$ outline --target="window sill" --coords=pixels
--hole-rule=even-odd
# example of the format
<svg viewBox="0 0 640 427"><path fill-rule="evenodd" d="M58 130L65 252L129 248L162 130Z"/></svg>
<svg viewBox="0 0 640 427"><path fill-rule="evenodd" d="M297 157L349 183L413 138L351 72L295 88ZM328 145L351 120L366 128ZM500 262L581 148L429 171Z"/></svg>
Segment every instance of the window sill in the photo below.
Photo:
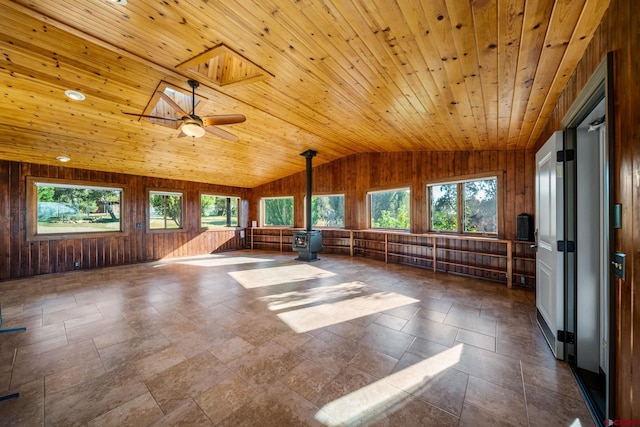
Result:
<svg viewBox="0 0 640 427"><path fill-rule="evenodd" d="M230 230L236 231L244 229L244 227L234 226L228 226L230 227L224 226L218 226L216 227L201 227L199 228L199 232L211 232L228 231L232 231Z"/></svg>
<svg viewBox="0 0 640 427"><path fill-rule="evenodd" d="M93 238L116 237L123 237L128 236L129 233L125 231L114 231L110 232L92 232L70 233L59 233L27 235L26 241L50 241L63 240L84 239Z"/></svg>
<svg viewBox="0 0 640 427"><path fill-rule="evenodd" d="M185 228L167 229L152 229L146 228L146 232L150 234L156 234L177 233L185 233L187 230Z"/></svg>

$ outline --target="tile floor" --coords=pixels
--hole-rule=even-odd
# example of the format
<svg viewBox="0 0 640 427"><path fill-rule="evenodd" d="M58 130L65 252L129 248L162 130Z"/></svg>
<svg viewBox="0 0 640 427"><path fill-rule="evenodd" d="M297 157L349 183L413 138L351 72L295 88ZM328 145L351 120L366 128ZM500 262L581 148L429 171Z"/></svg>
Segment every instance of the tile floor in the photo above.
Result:
<svg viewBox="0 0 640 427"><path fill-rule="evenodd" d="M534 321L534 293L520 289L507 290L503 285L371 260L322 254L318 263L295 262L293 253L239 251L214 255L40 277L0 283L3 327L26 326L26 331L0 335L0 393L20 391L20 398L0 402L0 425L94 426L195 425L246 426L362 425L375 426L594 426L593 422L567 366L554 360Z"/></svg>

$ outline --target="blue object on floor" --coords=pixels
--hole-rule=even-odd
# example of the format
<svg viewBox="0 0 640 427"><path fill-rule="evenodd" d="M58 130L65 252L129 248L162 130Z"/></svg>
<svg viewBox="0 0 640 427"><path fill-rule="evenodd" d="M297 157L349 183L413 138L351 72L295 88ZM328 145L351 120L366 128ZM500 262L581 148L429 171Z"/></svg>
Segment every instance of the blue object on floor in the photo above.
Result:
<svg viewBox="0 0 640 427"><path fill-rule="evenodd" d="M14 332L19 331L23 331L27 329L26 327L16 327L14 328L0 329L0 333ZM0 396L0 401L8 400L11 399L19 397L19 393L17 392L15 393L11 393L6 395ZM2 318L1 305L0 307L0 328L2 324Z"/></svg>
<svg viewBox="0 0 640 427"><path fill-rule="evenodd" d="M9 394L2 396L0 396L0 401L8 400L10 399L19 397L19 393L17 392L15 393Z"/></svg>

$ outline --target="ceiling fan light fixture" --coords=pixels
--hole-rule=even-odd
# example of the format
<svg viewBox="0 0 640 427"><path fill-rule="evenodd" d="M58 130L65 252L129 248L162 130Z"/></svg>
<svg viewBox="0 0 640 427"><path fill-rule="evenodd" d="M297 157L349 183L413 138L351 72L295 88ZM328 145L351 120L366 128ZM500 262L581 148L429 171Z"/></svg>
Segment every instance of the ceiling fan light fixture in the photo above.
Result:
<svg viewBox="0 0 640 427"><path fill-rule="evenodd" d="M205 129L201 126L196 123L191 123L187 122L182 125L181 130L185 135L195 138L199 138L205 135Z"/></svg>

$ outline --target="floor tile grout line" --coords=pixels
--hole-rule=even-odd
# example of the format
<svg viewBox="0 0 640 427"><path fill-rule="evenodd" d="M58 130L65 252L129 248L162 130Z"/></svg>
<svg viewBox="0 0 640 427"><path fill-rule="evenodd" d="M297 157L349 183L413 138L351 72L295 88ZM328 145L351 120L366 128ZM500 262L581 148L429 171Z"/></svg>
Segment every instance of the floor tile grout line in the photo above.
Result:
<svg viewBox="0 0 640 427"><path fill-rule="evenodd" d="M462 414L464 410L464 407L466 400L469 384L469 381L472 375L471 374L467 374L467 381L466 381L464 394L462 400L462 406L459 418L459 426L461 422L462 424Z"/></svg>
<svg viewBox="0 0 640 427"><path fill-rule="evenodd" d="M524 382L523 371L525 363L516 356L505 354L507 355L500 355L506 357L513 358L520 361L519 365L521 374ZM244 292L240 292L237 294L242 295L243 300L246 300L255 298L255 294L249 294ZM416 342L417 338L415 335L411 335L413 338L411 342L407 348L400 357L401 358L408 353L408 349ZM250 310L246 312L239 312L231 307L234 304L225 305L227 308L240 314L251 314L254 313ZM450 300L454 298L464 298L464 296L461 292L461 295L456 296L452 295L447 296L447 300ZM500 330L504 325L498 325L498 321L496 324L496 335L498 335ZM378 324L378 326L387 328L393 330L397 332L402 332L384 325ZM416 318L420 310L416 310L416 312L412 314L411 319ZM307 359L300 355L301 360L308 360L315 365L318 364L312 360ZM458 335L461 331L466 329L457 327L456 335ZM100 360L104 369L104 362L101 356ZM65 323L65 334L67 334L68 330ZM96 347L96 342L92 341L94 349ZM348 364L353 363L353 357ZM527 423L530 424L528 417L527 419ZM449 308L449 312L451 310L452 304ZM541 365L543 361L541 358L540 361ZM377 351L374 347L372 351ZM465 388L465 397L467 391ZM100 310L101 314L104 310ZM290 349L290 350L295 352L295 350ZM313 338L318 338L315 336L313 336ZM359 355L355 355L354 358L358 356ZM77 296L76 298L76 304L77 302ZM361 355L361 352L357 353ZM398 361L395 365L397 366ZM422 295L420 298L422 299ZM194 321L190 319L192 322ZM346 337L342 337L343 339ZM527 412L527 416L529 416ZM68 334L67 337L68 340ZM524 393L524 387L523 390ZM420 338L423 339L425 338ZM490 350L485 350L488 351ZM99 351L98 354L99 356ZM467 383L468 385L468 380ZM146 381L145 384L146 386ZM45 386L46 388L46 383ZM526 399L526 394L525 397ZM191 398L194 399L196 398ZM527 409L528 411L528 406ZM148 387L147 388L148 391Z"/></svg>
<svg viewBox="0 0 640 427"><path fill-rule="evenodd" d="M11 390L11 385L13 381L13 377L15 366L16 361L17 357L17 352L18 348L16 347L14 347L14 352L11 365L11 370L9 378L9 390Z"/></svg>
<svg viewBox="0 0 640 427"><path fill-rule="evenodd" d="M524 375L524 371L522 362L521 359L519 364L520 366L521 377L522 379L523 393L525 408L526 415L527 419L527 426L530 426L529 409L527 400L526 389L526 385Z"/></svg>

